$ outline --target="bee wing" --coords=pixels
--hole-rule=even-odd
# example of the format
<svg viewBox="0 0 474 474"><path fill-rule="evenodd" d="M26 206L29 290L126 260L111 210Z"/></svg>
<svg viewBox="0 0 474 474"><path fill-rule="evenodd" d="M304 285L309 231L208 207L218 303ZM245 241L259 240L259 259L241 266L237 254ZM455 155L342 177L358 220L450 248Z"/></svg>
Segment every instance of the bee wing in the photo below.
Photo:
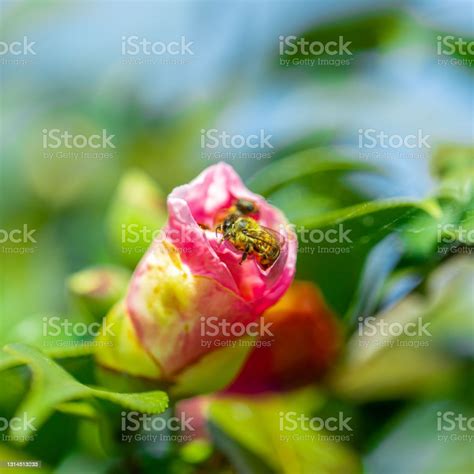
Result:
<svg viewBox="0 0 474 474"><path fill-rule="evenodd" d="M266 232L272 236L278 243L280 247L284 245L285 241L284 237L278 232L265 226L259 225L260 229ZM263 242L268 243L268 241L262 238L260 230L249 228L251 229L244 229L242 232L246 235L252 238Z"/></svg>

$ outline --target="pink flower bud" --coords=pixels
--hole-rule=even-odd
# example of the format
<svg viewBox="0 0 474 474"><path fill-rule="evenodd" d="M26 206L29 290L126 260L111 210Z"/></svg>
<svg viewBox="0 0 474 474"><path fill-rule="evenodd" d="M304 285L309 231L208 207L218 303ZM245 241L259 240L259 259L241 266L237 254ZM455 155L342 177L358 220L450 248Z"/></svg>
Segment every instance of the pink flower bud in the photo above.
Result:
<svg viewBox="0 0 474 474"><path fill-rule="evenodd" d="M208 353L217 349L216 345L207 343L215 336L202 332L202 321L210 317L225 320L227 324L237 323L246 324L256 321L265 310L277 302L291 284L295 270L297 247L296 236L281 212L247 189L231 166L220 163L208 168L189 184L178 187L168 197L169 218L162 237L156 239L137 267L131 282L126 300L127 308L141 344L155 360L166 377L175 375ZM255 203L256 212L244 217L252 219L254 229L272 235L279 247L279 257L263 266L258 249L251 249L246 260L242 262L243 250L236 245L233 238L223 239L223 231L216 232L216 227L231 210L239 198ZM252 234L244 237L255 242L256 235ZM224 337L236 338L232 334ZM242 237L239 229L235 231Z"/></svg>

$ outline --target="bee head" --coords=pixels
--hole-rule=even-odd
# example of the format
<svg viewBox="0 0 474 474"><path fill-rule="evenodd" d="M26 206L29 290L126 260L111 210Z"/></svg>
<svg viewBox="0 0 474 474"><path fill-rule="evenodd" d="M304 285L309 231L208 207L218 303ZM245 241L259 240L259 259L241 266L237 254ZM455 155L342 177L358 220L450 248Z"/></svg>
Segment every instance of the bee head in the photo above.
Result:
<svg viewBox="0 0 474 474"><path fill-rule="evenodd" d="M232 219L225 219L223 223L222 224L222 229L224 234L228 233L231 229L234 222L234 220Z"/></svg>
<svg viewBox="0 0 474 474"><path fill-rule="evenodd" d="M244 199L238 199L235 205L238 211L243 214L249 214L257 212L257 208L256 204L252 201Z"/></svg>

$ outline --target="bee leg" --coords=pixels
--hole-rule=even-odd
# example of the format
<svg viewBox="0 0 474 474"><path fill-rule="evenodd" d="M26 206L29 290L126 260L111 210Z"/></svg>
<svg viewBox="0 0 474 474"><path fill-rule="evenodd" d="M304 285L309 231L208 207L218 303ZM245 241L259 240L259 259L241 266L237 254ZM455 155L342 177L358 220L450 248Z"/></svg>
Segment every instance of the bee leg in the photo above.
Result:
<svg viewBox="0 0 474 474"><path fill-rule="evenodd" d="M240 266L246 259L251 249L251 246L249 245L247 246L246 247L244 253L242 255L241 261L239 263Z"/></svg>

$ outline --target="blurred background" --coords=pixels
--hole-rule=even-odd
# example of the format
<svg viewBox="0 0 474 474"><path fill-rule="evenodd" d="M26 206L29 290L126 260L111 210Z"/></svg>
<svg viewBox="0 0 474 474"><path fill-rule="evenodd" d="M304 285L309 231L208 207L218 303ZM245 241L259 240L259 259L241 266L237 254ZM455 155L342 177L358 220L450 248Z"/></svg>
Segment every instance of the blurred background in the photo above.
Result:
<svg viewBox="0 0 474 474"><path fill-rule="evenodd" d="M140 224L159 229L165 217L164 199L173 187L187 182L209 165L222 160L232 164L252 190L267 179L264 170L292 155L319 147L323 159L342 158L359 166L372 165L378 173L355 172L345 178L348 187L325 190L325 196L315 196L316 180L284 187L270 193L270 201L282 208L293 221L375 198L427 198L440 186L432 171L433 157L460 154L472 164L474 90L473 85L474 55L471 51L440 54L440 39L449 36L474 41L474 4L468 0L371 1L364 0L296 2L292 1L168 1L0 1L1 175L1 228L8 233L16 229L34 230L31 238L18 243L2 238L0 285L0 343L37 341L39 320L45 316L75 317L81 306L70 300L71 285L80 292L82 283L69 277L85 268L102 264L120 267L117 295L146 248L146 242L124 242L122 224L131 200L137 209L145 202ZM419 406L384 439L374 431L357 447L367 454L365 468L372 473L466 472L473 458L458 446L453 450L425 440L423 416L445 403L444 396ZM327 65L304 65L305 56L282 53L281 37L292 36L325 42L341 37L350 42L350 54L336 56L348 63L331 63L335 56L322 55ZM423 134L429 146L407 147L360 146L372 142L364 133L369 130L402 136ZM215 149L209 131L215 130L233 135L271 134L270 146L228 148L220 141ZM106 134L113 145L69 147L53 138L56 129L87 137ZM188 43L191 54L149 54L132 46L140 39L168 44L174 41ZM377 417L407 407L398 400L363 406L360 413L373 425ZM361 389L349 373L336 384L342 396L353 389L364 402L378 397ZM346 314L348 308L317 280L335 313ZM462 359L462 376L452 383L469 398L472 393L458 387L472 376L471 364ZM399 261L391 248L380 251L389 273ZM395 290L404 295L421 280L418 273ZM460 332L474 337L472 319L462 319ZM35 43L20 53L7 47L15 41ZM399 456L419 439L420 450ZM450 459L463 459L459 470L451 470ZM468 276L463 298L469 299L472 278ZM425 277L439 264L438 260L422 272ZM432 463L415 462L424 452ZM311 262L300 273L306 280ZM387 469L386 458L393 460L393 468ZM425 263L419 251L416 263Z"/></svg>
<svg viewBox="0 0 474 474"><path fill-rule="evenodd" d="M437 37L440 33L472 38L472 4L468 1L385 2L351 1L342 5L321 1L308 3L280 2L52 2L2 1L2 40L6 42L29 37L36 54L22 56L2 55L3 60L25 59L26 64L2 64L2 151L3 229L15 228L26 223L36 230L37 247L31 255L8 256L8 293L2 298L3 310L17 321L34 312L64 310L63 282L66 275L91 264L108 261L103 222L105 211L124 171L134 166L146 171L167 194L174 186L188 181L216 159L202 156L201 129L217 129L244 136L263 129L272 136L272 159L241 158L228 160L245 179L278 157L278 153L300 141L358 146L358 129L373 129L403 135L420 129L430 136L431 150L416 150L414 158L376 157L377 165L390 169L390 182L372 182L371 191L377 196L426 196L432 187L427 154L443 144L464 144L472 141L472 67L438 65ZM280 35L329 38L343 36L353 43L354 58L349 66L280 67L279 40ZM69 130L73 134L100 134L104 128L109 135L114 135L111 159L44 158L43 129ZM184 57L185 64L123 64L133 56L121 56L123 37L136 36L154 41L172 41L181 36L192 42L193 56ZM48 268L47 282L44 277L44 267ZM145 63L150 57L138 55Z"/></svg>

